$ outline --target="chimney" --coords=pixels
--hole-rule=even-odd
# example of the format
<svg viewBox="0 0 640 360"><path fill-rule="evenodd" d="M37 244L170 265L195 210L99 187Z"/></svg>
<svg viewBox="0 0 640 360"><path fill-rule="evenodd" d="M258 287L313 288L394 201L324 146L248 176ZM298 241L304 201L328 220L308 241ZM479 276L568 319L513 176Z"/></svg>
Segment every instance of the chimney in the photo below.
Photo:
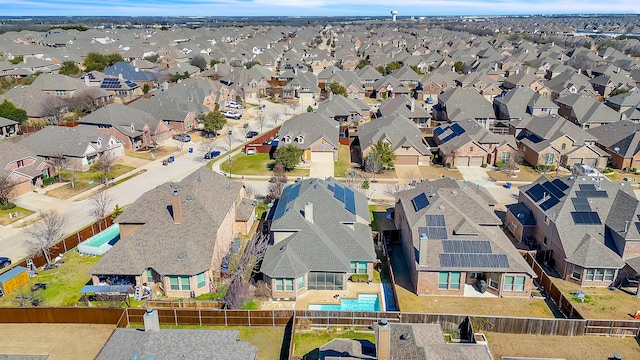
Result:
<svg viewBox="0 0 640 360"><path fill-rule="evenodd" d="M386 319L382 319L376 324L375 329L376 350L377 360L391 360L390 352L391 334L390 325Z"/></svg>
<svg viewBox="0 0 640 360"><path fill-rule="evenodd" d="M121 80L123 80L123 76L122 73L119 73L118 76L119 80L123 81Z"/></svg>
<svg viewBox="0 0 640 360"><path fill-rule="evenodd" d="M144 324L145 332L159 332L160 330L158 313L157 310L151 308L147 308L147 309L143 316L143 320Z"/></svg>
<svg viewBox="0 0 640 360"><path fill-rule="evenodd" d="M624 229L623 232L627 232L628 230L629 221L625 221L624 225Z"/></svg>
<svg viewBox="0 0 640 360"><path fill-rule="evenodd" d="M311 202L307 202L304 206L304 214L305 220L310 221L308 222L313 223L314 222L313 217L313 205Z"/></svg>
<svg viewBox="0 0 640 360"><path fill-rule="evenodd" d="M85 75L84 80L85 85L90 86L90 83L89 78L90 77L86 76Z"/></svg>
<svg viewBox="0 0 640 360"><path fill-rule="evenodd" d="M427 257L428 251L427 253L428 245L428 235L425 233L420 233L419 238L419 260L418 258L419 265L427 265Z"/></svg>
<svg viewBox="0 0 640 360"><path fill-rule="evenodd" d="M174 222L174 224L182 224L182 216L183 216L181 204L181 198L179 195L179 191L177 183L176 185L171 185L172 191L171 203Z"/></svg>
<svg viewBox="0 0 640 360"><path fill-rule="evenodd" d="M413 97L411 100L411 106L410 111L413 112L415 111L415 100Z"/></svg>

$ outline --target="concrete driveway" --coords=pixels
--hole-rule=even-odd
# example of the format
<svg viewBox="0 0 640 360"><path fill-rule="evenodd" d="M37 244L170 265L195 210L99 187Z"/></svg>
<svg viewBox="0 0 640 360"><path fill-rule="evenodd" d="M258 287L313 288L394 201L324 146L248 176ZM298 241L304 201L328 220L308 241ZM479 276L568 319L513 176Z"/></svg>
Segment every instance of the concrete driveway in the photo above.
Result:
<svg viewBox="0 0 640 360"><path fill-rule="evenodd" d="M487 175L487 168L477 167L471 167L459 166L457 168L462 175L464 180L468 182L472 182L478 184L487 188L496 187L500 187Z"/></svg>
<svg viewBox="0 0 640 360"><path fill-rule="evenodd" d="M310 170L310 177L315 178L319 178L323 179L329 177L334 177L334 161L316 160L311 163Z"/></svg>

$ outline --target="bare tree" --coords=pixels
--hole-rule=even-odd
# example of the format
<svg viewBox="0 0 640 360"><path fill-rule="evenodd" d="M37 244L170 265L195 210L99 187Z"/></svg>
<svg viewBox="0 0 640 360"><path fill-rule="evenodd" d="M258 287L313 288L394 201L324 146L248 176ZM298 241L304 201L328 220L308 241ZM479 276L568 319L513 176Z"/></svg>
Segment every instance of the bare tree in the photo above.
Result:
<svg viewBox="0 0 640 360"><path fill-rule="evenodd" d="M64 235L64 228L67 223L67 219L54 210L42 210L40 214L41 219L37 222L23 230L28 237L25 241L26 242L26 246L33 254L42 253L48 265L51 263L50 254L51 249Z"/></svg>
<svg viewBox="0 0 640 360"><path fill-rule="evenodd" d="M258 123L260 127L260 133L264 132L263 131L263 128L265 124L266 120L266 117L261 108L260 110L258 110L257 118L256 118Z"/></svg>
<svg viewBox="0 0 640 360"><path fill-rule="evenodd" d="M372 182L376 182L376 174L381 172L384 168L383 164L380 160L374 149L366 157L364 163L365 172L369 172L373 173L373 178Z"/></svg>
<svg viewBox="0 0 640 360"><path fill-rule="evenodd" d="M256 190L252 185L244 184L245 192L245 196L250 199L253 198L257 195L257 191Z"/></svg>
<svg viewBox="0 0 640 360"><path fill-rule="evenodd" d="M274 112L270 114L270 119L273 123L274 126L278 126L277 125L279 121L282 116L282 113L278 112Z"/></svg>
<svg viewBox="0 0 640 360"><path fill-rule="evenodd" d="M285 172L284 166L280 163L275 163L273 171L273 176L270 178L267 191L267 196L268 200L272 200L279 199L286 185L287 179Z"/></svg>
<svg viewBox="0 0 640 360"><path fill-rule="evenodd" d="M216 145L215 138L206 138L201 142L199 147L202 152L206 154L212 154L210 153L218 148Z"/></svg>
<svg viewBox="0 0 640 360"><path fill-rule="evenodd" d="M61 123L64 113L67 107L67 105L65 101L54 96L49 95L42 98L40 102L40 109L43 115L47 117L50 123L57 125Z"/></svg>
<svg viewBox="0 0 640 360"><path fill-rule="evenodd" d="M57 153L50 157L50 161L54 167L58 176L59 181L62 182L64 181L63 172L70 168L69 163L69 159L65 155L61 153ZM70 181L71 189L75 187L74 179L75 181L75 170L71 169L71 177Z"/></svg>
<svg viewBox="0 0 640 360"><path fill-rule="evenodd" d="M11 193L17 184L11 177L9 173L2 171L0 174L0 205L6 205L9 201L9 197Z"/></svg>
<svg viewBox="0 0 640 360"><path fill-rule="evenodd" d="M113 198L110 194L105 191L101 191L95 195L90 198L91 206L92 204L91 215L96 221L100 221L104 219L108 214L113 202ZM99 227L101 231L101 226L99 222Z"/></svg>
<svg viewBox="0 0 640 360"><path fill-rule="evenodd" d="M100 156L96 164L96 168L103 173L104 179L104 183L108 188L109 178L109 174L115 162L116 158L113 152L109 151L104 151Z"/></svg>
<svg viewBox="0 0 640 360"><path fill-rule="evenodd" d="M504 172L509 176L514 176L516 171L518 169L518 165L522 164L524 158L524 154L521 149L511 153L511 154L508 160L503 165L501 169Z"/></svg>
<svg viewBox="0 0 640 360"><path fill-rule="evenodd" d="M231 281L224 299L225 307L231 309L237 309L241 308L251 295L247 280L253 273L258 271L267 249L269 238L265 234L257 233L247 245L234 270L231 276Z"/></svg>

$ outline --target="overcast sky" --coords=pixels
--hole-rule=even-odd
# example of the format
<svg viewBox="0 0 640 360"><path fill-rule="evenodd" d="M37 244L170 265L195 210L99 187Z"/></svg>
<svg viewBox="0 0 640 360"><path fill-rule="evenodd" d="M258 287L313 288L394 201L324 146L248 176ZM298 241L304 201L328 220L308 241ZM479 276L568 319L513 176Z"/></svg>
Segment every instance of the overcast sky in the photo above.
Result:
<svg viewBox="0 0 640 360"><path fill-rule="evenodd" d="M93 16L139 16L162 15L189 16L343 16L353 15L368 16L388 15L391 10L397 10L400 16L464 15L579 14L604 13L631 14L640 14L640 0L201 0L200 0L0 0L0 16L88 15Z"/></svg>

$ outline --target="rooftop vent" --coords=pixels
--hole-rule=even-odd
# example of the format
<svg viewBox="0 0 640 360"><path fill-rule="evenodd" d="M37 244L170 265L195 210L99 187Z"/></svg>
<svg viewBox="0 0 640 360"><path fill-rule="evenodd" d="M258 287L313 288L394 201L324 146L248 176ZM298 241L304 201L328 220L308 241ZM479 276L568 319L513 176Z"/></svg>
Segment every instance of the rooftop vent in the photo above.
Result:
<svg viewBox="0 0 640 360"><path fill-rule="evenodd" d="M411 334L409 333L403 333L400 337L400 339L405 340L407 340L411 338Z"/></svg>

